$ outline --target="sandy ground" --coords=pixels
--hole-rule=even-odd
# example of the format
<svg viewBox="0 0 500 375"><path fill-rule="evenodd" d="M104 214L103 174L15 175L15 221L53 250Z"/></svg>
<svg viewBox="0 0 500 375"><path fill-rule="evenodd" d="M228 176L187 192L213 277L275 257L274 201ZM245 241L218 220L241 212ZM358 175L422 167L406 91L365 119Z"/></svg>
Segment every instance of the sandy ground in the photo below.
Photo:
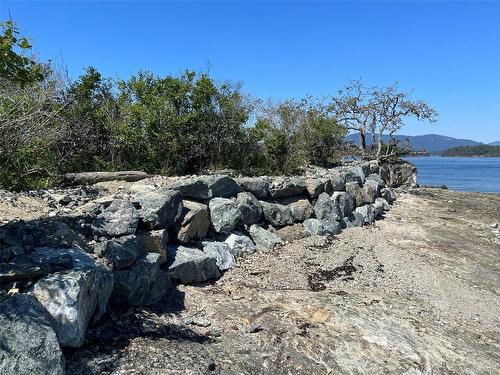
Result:
<svg viewBox="0 0 500 375"><path fill-rule="evenodd" d="M500 195L460 193L441 190L424 189L401 194L386 218L369 227L349 229L333 239L310 237L291 242L275 252L259 253L247 258L210 285L179 286L166 302L156 308L113 312L107 321L89 331L87 344L78 351L66 353L69 374L477 374L498 374L500 369L500 231L491 224L500 223Z"/></svg>

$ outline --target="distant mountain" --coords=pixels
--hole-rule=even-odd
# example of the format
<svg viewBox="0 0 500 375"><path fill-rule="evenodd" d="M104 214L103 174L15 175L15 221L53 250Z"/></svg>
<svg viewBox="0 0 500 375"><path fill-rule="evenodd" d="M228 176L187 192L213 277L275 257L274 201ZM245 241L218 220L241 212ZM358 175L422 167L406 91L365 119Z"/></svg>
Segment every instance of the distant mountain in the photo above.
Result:
<svg viewBox="0 0 500 375"><path fill-rule="evenodd" d="M482 145L483 143L467 139L461 139L435 134L429 134L427 135L415 136L399 135L395 135L394 138L404 143L407 139L411 143L413 151L419 151L424 150L430 153L438 153L453 147ZM347 136L346 139L358 145L359 137L358 132ZM371 134L369 132L366 138L367 145L371 145ZM384 135L383 139L386 143L389 139L389 135Z"/></svg>
<svg viewBox="0 0 500 375"><path fill-rule="evenodd" d="M487 145L494 146L500 146L500 141L495 141L497 142L492 142Z"/></svg>

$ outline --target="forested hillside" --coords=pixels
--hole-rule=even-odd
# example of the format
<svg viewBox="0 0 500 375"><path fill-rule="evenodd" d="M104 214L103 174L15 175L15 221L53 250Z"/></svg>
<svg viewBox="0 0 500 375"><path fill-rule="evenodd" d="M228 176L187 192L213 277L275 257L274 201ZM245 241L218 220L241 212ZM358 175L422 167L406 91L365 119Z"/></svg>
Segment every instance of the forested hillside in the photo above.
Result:
<svg viewBox="0 0 500 375"><path fill-rule="evenodd" d="M453 156L476 157L500 157L500 146L480 145L476 146L466 146L456 147L445 150L442 154L444 156Z"/></svg>

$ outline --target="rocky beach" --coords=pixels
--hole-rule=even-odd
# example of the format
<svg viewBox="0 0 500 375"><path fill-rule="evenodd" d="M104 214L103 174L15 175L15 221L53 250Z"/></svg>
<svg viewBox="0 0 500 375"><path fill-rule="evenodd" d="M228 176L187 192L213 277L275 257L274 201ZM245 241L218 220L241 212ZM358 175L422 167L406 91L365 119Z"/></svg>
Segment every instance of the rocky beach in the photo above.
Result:
<svg viewBox="0 0 500 375"><path fill-rule="evenodd" d="M353 374L357 373L446 374L493 374L499 369L499 298L500 195L465 193L416 186L415 171L409 164L383 165L361 162L334 169L315 169L294 177L232 178L224 175L175 177L149 176L134 182L106 181L88 185L20 193L0 192L0 285L0 370L6 374L236 374Z"/></svg>

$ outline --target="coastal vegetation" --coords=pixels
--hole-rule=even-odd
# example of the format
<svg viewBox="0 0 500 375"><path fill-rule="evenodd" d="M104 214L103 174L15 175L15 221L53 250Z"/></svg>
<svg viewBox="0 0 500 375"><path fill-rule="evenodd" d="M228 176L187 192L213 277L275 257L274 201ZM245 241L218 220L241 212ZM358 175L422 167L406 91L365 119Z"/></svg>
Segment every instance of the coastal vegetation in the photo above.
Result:
<svg viewBox="0 0 500 375"><path fill-rule="evenodd" d="M454 156L461 157L459 156L468 157L500 157L500 146L482 145L475 146L462 146L450 148L442 152L442 156Z"/></svg>
<svg viewBox="0 0 500 375"><path fill-rule="evenodd" d="M353 81L335 96L319 99L311 97L276 101L253 98L244 92L240 83L218 81L208 73L187 70L179 75L158 76L149 71L140 71L128 78L112 79L105 77L94 67L90 67L76 80L69 79L62 69L49 62L40 62L33 53L30 41L21 36L15 24L9 21L0 24L0 45L2 57L0 69L0 187L13 190L46 187L58 182L65 173L89 171L143 170L149 173L184 175L215 169L229 168L244 174L290 174L308 165L334 166L343 154L350 150L344 138L353 128L361 132L360 152L364 157L389 155L396 150L392 134L403 125L404 118L410 116L433 122L437 113L423 101L414 99L394 85L383 88L366 88L361 81ZM373 134L372 148L367 147L364 138L368 128ZM383 134L390 134L391 142L384 146Z"/></svg>

